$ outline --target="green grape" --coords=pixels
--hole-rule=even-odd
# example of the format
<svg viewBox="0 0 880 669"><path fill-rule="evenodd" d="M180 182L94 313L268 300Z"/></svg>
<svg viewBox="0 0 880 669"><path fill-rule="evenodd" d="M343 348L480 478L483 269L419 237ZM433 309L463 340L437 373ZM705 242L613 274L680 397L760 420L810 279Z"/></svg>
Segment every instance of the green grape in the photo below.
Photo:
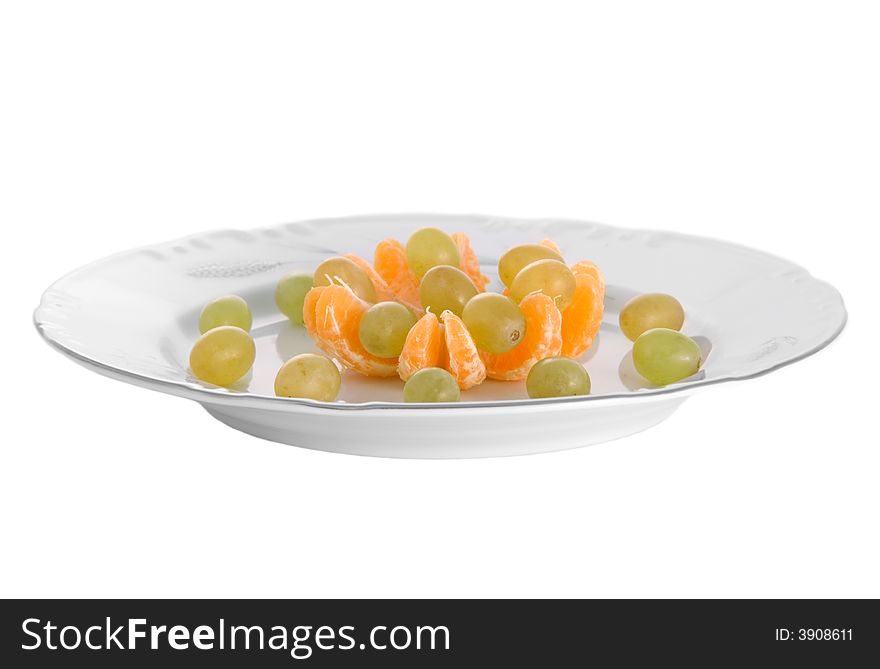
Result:
<svg viewBox="0 0 880 669"><path fill-rule="evenodd" d="M255 359L256 350L254 341L250 335L242 329L234 326L221 326L205 332L194 344L190 354L190 367L194 375L203 381L219 386L229 386L245 376L252 366Z"/></svg>
<svg viewBox="0 0 880 669"><path fill-rule="evenodd" d="M436 228L427 227L418 230L411 235L406 245L407 260L410 268L420 279L433 267L440 265L448 265L459 268L460 262L458 248L451 236Z"/></svg>
<svg viewBox="0 0 880 669"><path fill-rule="evenodd" d="M248 332L252 325L252 316L247 303L244 299L236 295L228 295L216 299L205 305L200 314L199 321L199 328L201 335L214 328L227 325L237 327Z"/></svg>
<svg viewBox="0 0 880 669"><path fill-rule="evenodd" d="M574 274L563 262L551 259L534 261L522 269L515 277L510 287L510 296L517 304L530 293L541 292L554 299L558 308L563 311L571 302L577 286Z"/></svg>
<svg viewBox="0 0 880 669"><path fill-rule="evenodd" d="M641 334L635 342L632 353L634 366L640 375L655 385L665 385L679 381L696 373L699 369L701 361L701 354L699 346L694 340L675 330L664 328L655 328Z"/></svg>
<svg viewBox="0 0 880 669"><path fill-rule="evenodd" d="M511 299L498 293L486 292L474 296L465 306L461 318L473 338L477 348L488 353L499 354L513 349L522 341L526 330L526 324L522 311Z"/></svg>
<svg viewBox="0 0 880 669"><path fill-rule="evenodd" d="M295 356L284 363L277 374L274 383L275 394L280 397L291 397L304 398L327 402L336 401L341 385L341 377L339 369L331 359L319 354L306 353Z"/></svg>
<svg viewBox="0 0 880 669"><path fill-rule="evenodd" d="M505 286L510 287L517 274L526 266L538 260L549 259L563 262L563 258L553 250L540 244L523 244L511 248L502 255L498 264L499 276Z"/></svg>
<svg viewBox="0 0 880 669"><path fill-rule="evenodd" d="M445 265L440 265L430 269L423 277L420 286L420 297L422 306L436 314L441 314L446 310L451 311L460 317L466 303L479 292L472 280L464 272L457 268Z"/></svg>
<svg viewBox="0 0 880 669"><path fill-rule="evenodd" d="M275 290L275 302L281 312L296 325L304 325L303 308L305 296L314 285L313 274L306 272L296 272L287 275L280 280Z"/></svg>
<svg viewBox="0 0 880 669"><path fill-rule="evenodd" d="M361 343L368 352L376 356L386 358L398 357L403 349L407 335L416 322L414 314L405 306L396 302L388 302L376 303L364 313L359 326L359 336Z"/></svg>
<svg viewBox="0 0 880 669"><path fill-rule="evenodd" d="M404 402L457 402L460 398L460 390L453 376L445 370L440 368L423 368L410 377L404 387Z"/></svg>
<svg viewBox="0 0 880 669"><path fill-rule="evenodd" d="M316 269L314 273L314 286L324 286L341 282L348 286L359 297L368 302L374 303L377 299L375 287L367 273L351 260L344 257L333 257L322 262Z"/></svg>
<svg viewBox="0 0 880 669"><path fill-rule="evenodd" d="M645 331L656 328L665 328L675 330L680 330L683 324L685 316L682 305L672 296L660 293L647 293L635 297L628 301L620 311L619 322L621 330L628 339L634 341Z"/></svg>
<svg viewBox="0 0 880 669"><path fill-rule="evenodd" d="M562 397L580 395L589 395L591 388L591 380L585 368L579 363L569 358L563 357L551 357L542 360L533 365L529 373L526 384L529 397L534 398Z"/></svg>

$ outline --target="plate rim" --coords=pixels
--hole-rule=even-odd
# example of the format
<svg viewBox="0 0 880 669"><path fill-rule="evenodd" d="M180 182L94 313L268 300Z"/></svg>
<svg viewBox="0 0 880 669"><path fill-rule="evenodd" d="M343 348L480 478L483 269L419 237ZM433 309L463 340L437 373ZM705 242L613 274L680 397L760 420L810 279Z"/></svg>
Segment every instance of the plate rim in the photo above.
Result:
<svg viewBox="0 0 880 669"><path fill-rule="evenodd" d="M458 410L579 404L655 399L673 395L685 395L699 389L731 382L755 379L806 359L825 349L840 336L848 323L848 313L841 293L830 283L814 276L802 266L781 256L735 242L729 242L718 238L666 230L617 226L585 220L553 217L516 217L463 213L398 212L386 214L369 214L313 218L252 228L222 228L205 230L162 242L131 248L102 257L65 273L46 288L32 316L35 328L46 343L67 357L101 374L161 392L205 403L242 406L271 404L273 409L304 407L326 411L351 411L394 410L415 411ZM556 398L488 400L447 403L410 403L381 401L355 403L315 401L303 398L285 398L246 392L232 392L227 389L200 386L182 381L174 381L124 369L83 354L66 346L51 334L51 322L40 319L40 313L53 290L68 279L107 262L146 250L164 248L209 235L228 232L237 233L253 233L285 227L338 221L365 222L394 219L451 219L501 220L526 224L551 222L569 225L582 225L637 234L650 234L736 249L789 265L812 281L830 290L839 307L840 318L833 332L809 348L795 355L746 374L731 373L715 378L681 382L657 388L648 388L635 391Z"/></svg>

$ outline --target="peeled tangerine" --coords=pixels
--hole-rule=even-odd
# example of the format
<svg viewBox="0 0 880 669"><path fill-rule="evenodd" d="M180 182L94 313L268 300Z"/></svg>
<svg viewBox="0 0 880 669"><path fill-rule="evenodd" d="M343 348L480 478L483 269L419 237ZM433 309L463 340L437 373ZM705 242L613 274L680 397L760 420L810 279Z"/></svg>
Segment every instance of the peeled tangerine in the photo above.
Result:
<svg viewBox="0 0 880 669"><path fill-rule="evenodd" d="M385 239L377 245L374 255L374 266L377 273L385 282L390 290L399 300L411 305L420 305L419 284L419 279L409 267L405 248L399 241L392 239Z"/></svg>
<svg viewBox="0 0 880 669"><path fill-rule="evenodd" d="M410 331L399 359L398 372L402 380L407 381L420 370L432 368L440 368L450 372L461 390L466 390L480 384L486 377L486 369L472 338L459 317L447 310L442 313L440 319L432 312L426 313Z"/></svg>
<svg viewBox="0 0 880 669"><path fill-rule="evenodd" d="M560 355L563 345L562 331L563 325L563 317L552 298L542 293L534 293L525 297L519 305L526 322L525 334L522 341L514 348L506 353L498 354L482 353L482 358L486 366L486 373L489 378L497 380L510 381L526 379L532 366L544 358Z"/></svg>
<svg viewBox="0 0 880 669"><path fill-rule="evenodd" d="M385 280L369 262L362 258L354 254L345 254L344 257L352 261L365 272L372 282L375 288L378 302L394 301L403 303L418 313L423 311L418 300L414 303L409 301L402 296L397 295L391 288Z"/></svg>
<svg viewBox="0 0 880 669"><path fill-rule="evenodd" d="M421 307L420 290L420 279L411 268L404 245L394 239L389 238L378 243L374 255L374 269L356 256L346 256L360 265L371 277L376 285L379 300L390 299L405 303L420 314L424 311ZM459 267L473 282L479 292L485 291L488 280L481 272L478 260L465 233L457 232L451 235L459 254ZM391 298L382 298L383 288L378 281L384 282L384 287L392 294Z"/></svg>
<svg viewBox="0 0 880 669"><path fill-rule="evenodd" d="M448 356L446 368L453 376L462 390L466 390L482 383L487 375L486 367L470 334L461 319L452 312L447 310L441 314L441 320L444 326L446 349Z"/></svg>
<svg viewBox="0 0 880 669"><path fill-rule="evenodd" d="M456 232L451 235L458 249L460 258L460 269L468 275L475 285L479 292L484 292L489 278L482 274L477 257L471 246L469 238L464 232Z"/></svg>
<svg viewBox="0 0 880 669"><path fill-rule="evenodd" d="M561 250L557 244L551 239L545 238L540 241L539 244L546 247L550 249L559 255L562 256Z"/></svg>
<svg viewBox="0 0 880 669"><path fill-rule="evenodd" d="M327 286L316 286L306 293L303 303L303 324L311 338L317 342L317 303Z"/></svg>
<svg viewBox="0 0 880 669"><path fill-rule="evenodd" d="M418 370L435 367L441 367L445 368L445 364L441 364L445 355L445 337L444 330L438 318L434 313L428 312L411 328L407 336L399 359L398 374L403 381L408 381Z"/></svg>
<svg viewBox="0 0 880 669"><path fill-rule="evenodd" d="M601 325L603 315L605 286L604 278L596 265L588 261L582 261L570 266L576 280L576 289L571 302L562 315L562 356L576 359L590 348Z"/></svg>
<svg viewBox="0 0 880 669"><path fill-rule="evenodd" d="M359 329L362 317L371 305L357 296L346 286L334 285L313 288L306 296L304 303L304 325L321 350L340 361L344 366L368 376L379 377L387 377L397 374L397 358L380 358L369 353L360 342Z"/></svg>

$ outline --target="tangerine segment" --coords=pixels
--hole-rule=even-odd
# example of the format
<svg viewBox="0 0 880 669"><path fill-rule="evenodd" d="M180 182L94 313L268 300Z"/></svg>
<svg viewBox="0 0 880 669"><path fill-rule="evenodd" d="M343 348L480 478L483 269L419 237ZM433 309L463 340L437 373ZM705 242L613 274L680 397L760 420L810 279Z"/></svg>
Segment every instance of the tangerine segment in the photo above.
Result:
<svg viewBox="0 0 880 669"><path fill-rule="evenodd" d="M359 334L360 321L370 305L356 295L347 287L336 285L325 286L316 303L316 340L320 348L340 361L344 366L368 376L386 377L395 375L397 370L397 358L379 358L366 351L360 341Z"/></svg>
<svg viewBox="0 0 880 669"><path fill-rule="evenodd" d="M545 238L540 241L538 245L544 246L548 248L561 256L563 255L558 245L551 239Z"/></svg>
<svg viewBox="0 0 880 669"><path fill-rule="evenodd" d="M441 341L440 354L437 362L437 366L448 371L449 365L449 352L446 343L446 327L441 323L440 325Z"/></svg>
<svg viewBox="0 0 880 669"><path fill-rule="evenodd" d="M399 359L398 374L403 381L407 381L413 374L422 369L432 367L439 367L442 355L445 349L443 330L439 320L435 314L428 312L418 320L408 333Z"/></svg>
<svg viewBox="0 0 880 669"><path fill-rule="evenodd" d="M576 279L576 288L572 301L563 313L562 336L563 340L562 355L572 358L578 358L591 347L601 325L603 315L605 286L604 278L594 264L583 260L571 267Z"/></svg>
<svg viewBox="0 0 880 669"><path fill-rule="evenodd" d="M580 273L588 274L594 277L602 290L604 298L605 280L604 276L599 269L592 261L582 260L571 266L571 270L576 275Z"/></svg>
<svg viewBox="0 0 880 669"><path fill-rule="evenodd" d="M308 333L313 339L317 341L317 303L326 286L313 287L305 296L303 306L303 315L304 325Z"/></svg>
<svg viewBox="0 0 880 669"><path fill-rule="evenodd" d="M419 302L414 303L410 303L395 294L384 279L379 274L366 260L354 254L346 254L345 257L351 260L366 273L372 282L376 290L377 296L377 302L390 301L399 302L416 312L417 317L422 314L424 310Z"/></svg>
<svg viewBox="0 0 880 669"><path fill-rule="evenodd" d="M466 273L480 292L484 292L489 278L482 274L477 257L470 243L469 237L464 232L456 232L451 235L458 249L460 258L460 269Z"/></svg>
<svg viewBox="0 0 880 669"><path fill-rule="evenodd" d="M512 381L526 379L532 366L539 361L545 358L559 355L563 345L562 333L563 317L552 298L542 293L533 293L523 298L519 305L526 322L525 337L514 349L502 354L490 354L482 351L482 357L486 365L488 377L495 380Z"/></svg>
<svg viewBox="0 0 880 669"><path fill-rule="evenodd" d="M376 272L380 275L394 295L400 300L410 305L421 305L419 290L419 280L409 266L405 248L400 242L394 239L385 239L377 245L374 255L374 264Z"/></svg>
<svg viewBox="0 0 880 669"><path fill-rule="evenodd" d="M350 253L343 256L356 264L361 269L365 272L373 284L376 291L377 298L377 302L392 301L396 301L396 298L385 281L367 261L359 256Z"/></svg>
<svg viewBox="0 0 880 669"><path fill-rule="evenodd" d="M466 390L482 383L486 377L486 367L470 334L460 318L447 309L441 315L441 320L445 328L445 339L448 358L446 369L453 375L461 390Z"/></svg>

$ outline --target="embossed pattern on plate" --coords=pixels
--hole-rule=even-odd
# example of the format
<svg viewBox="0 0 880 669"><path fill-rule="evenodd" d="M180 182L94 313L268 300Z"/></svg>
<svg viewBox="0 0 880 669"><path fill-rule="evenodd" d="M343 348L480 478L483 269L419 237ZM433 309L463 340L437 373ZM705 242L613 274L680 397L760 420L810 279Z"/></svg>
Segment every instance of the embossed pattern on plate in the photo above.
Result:
<svg viewBox="0 0 880 669"><path fill-rule="evenodd" d="M94 370L117 379L202 402L218 418L259 436L311 447L378 455L437 457L510 454L571 447L627 434L667 415L662 409L636 409L636 403L667 399L670 407L701 386L757 376L814 353L832 341L845 325L846 313L838 291L789 261L735 244L666 232L622 229L579 221L423 214L397 214L314 220L250 230L213 231L111 256L64 276L47 290L33 316L39 332L56 349ZM491 382L463 394L463 403L431 406L401 404L402 384L393 380L371 380L347 371L341 401L331 404L272 396L271 381L282 360L314 347L303 331L289 324L276 310L272 296L277 279L292 270L313 268L326 257L351 251L371 260L375 243L386 236L405 240L412 231L427 224L469 234L485 274L495 277L497 260L508 246L549 237L558 243L569 262L590 258L601 268L607 280L606 315L597 343L582 359L591 375L594 393L587 397L527 400L522 383ZM686 308L685 332L698 338L706 357L697 376L667 388L650 388L631 368L630 345L617 328L617 314L628 297L646 291L666 292L677 296ZM205 302L227 292L241 294L252 306L258 355L253 373L232 389L211 388L194 379L187 368L188 351L197 336L197 313ZM434 416L444 415L443 430L469 410L508 415L506 433L512 443L460 452L426 436ZM397 417L395 431L374 442L360 433L357 445L344 440L363 428L377 409L418 421L423 447L404 447L408 428ZM571 414L568 434L560 419L555 429L530 434L526 423L514 434L515 417L555 408ZM364 424L343 429L315 417L363 414ZM585 424L590 408L607 404L607 425ZM530 447L528 440L542 434L549 443ZM499 289L497 277L489 289Z"/></svg>

